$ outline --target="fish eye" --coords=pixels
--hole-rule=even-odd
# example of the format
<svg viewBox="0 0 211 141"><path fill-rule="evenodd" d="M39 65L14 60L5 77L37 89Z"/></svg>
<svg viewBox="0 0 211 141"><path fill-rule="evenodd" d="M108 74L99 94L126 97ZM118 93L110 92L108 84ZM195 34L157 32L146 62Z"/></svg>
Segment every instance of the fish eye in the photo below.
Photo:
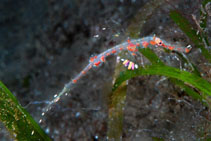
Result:
<svg viewBox="0 0 211 141"><path fill-rule="evenodd" d="M162 42L160 40L159 45L162 45Z"/></svg>
<svg viewBox="0 0 211 141"><path fill-rule="evenodd" d="M161 39L157 38L156 37L155 41L158 46L162 46L163 43Z"/></svg>

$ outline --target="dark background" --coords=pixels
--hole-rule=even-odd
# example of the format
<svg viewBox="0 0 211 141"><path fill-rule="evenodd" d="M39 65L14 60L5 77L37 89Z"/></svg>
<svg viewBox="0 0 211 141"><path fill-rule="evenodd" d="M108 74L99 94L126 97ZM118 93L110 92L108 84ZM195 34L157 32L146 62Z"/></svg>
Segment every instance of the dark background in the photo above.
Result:
<svg viewBox="0 0 211 141"><path fill-rule="evenodd" d="M54 94L58 93L68 81L79 73L87 64L90 56L101 52L128 39L128 32L127 27L132 24L135 25L133 19L137 14L150 15L142 21L142 25L138 32L140 38L146 36L157 34L156 35L174 44L178 43L184 45L192 44L194 48L188 56L191 62L198 65L199 69L208 76L211 76L210 67L204 65L205 59L200 56L200 51L194 47L192 43L168 16L170 10L179 10L193 25L197 29L196 24L191 15L200 16L200 0L117 0L26 0L1 0L0 5L0 80L7 85L7 86L37 122L40 120L42 111L46 105L45 103L53 99ZM203 107L201 103L193 100L189 97L180 89L161 77L155 76L145 76L132 79L128 82L126 105L124 113L123 138L125 140L139 139L146 140L152 140L152 136L169 140L192 140L203 139L205 134L210 135L210 131L209 110ZM99 68L93 69L84 77L79 82L76 87L72 90L68 96L62 98L44 117L44 122L39 125L55 140L94 140L97 135L101 141L106 139L108 111L107 104L107 96L110 92L112 87L112 76L114 72L115 62L115 57L109 57L106 63ZM175 54L162 54L161 57L168 64L174 66L179 66L179 62L174 59ZM12 140L3 125L0 125L0 140ZM208 19L208 33L210 36L210 16Z"/></svg>

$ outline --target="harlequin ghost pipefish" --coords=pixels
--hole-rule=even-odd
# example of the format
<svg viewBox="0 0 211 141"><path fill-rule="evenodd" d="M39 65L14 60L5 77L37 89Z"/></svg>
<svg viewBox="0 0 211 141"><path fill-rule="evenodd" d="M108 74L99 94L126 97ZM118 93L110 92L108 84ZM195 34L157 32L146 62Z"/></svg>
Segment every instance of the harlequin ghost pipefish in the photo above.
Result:
<svg viewBox="0 0 211 141"><path fill-rule="evenodd" d="M175 51L183 53L189 53L191 49L191 47L190 45L184 48L184 47L173 46L168 43L165 41L160 39L160 38L153 36L150 36L146 37L138 39L129 40L113 47L105 51L98 55L90 57L89 63L77 76L68 83L67 83L63 89L59 94L54 96L54 98L48 105L45 109L44 112L46 112L50 109L52 104L58 101L62 95L67 94L71 89L73 85L77 83L78 80L88 72L91 68L100 66L101 64L105 62L106 57L110 56L111 55L116 54L122 51L122 50L126 50L127 51L133 55L137 52L139 48L156 47L162 47L172 51ZM135 68L137 68L137 66L136 66L128 60L122 60L124 65L129 67L127 68L132 70ZM42 113L43 116L46 113Z"/></svg>

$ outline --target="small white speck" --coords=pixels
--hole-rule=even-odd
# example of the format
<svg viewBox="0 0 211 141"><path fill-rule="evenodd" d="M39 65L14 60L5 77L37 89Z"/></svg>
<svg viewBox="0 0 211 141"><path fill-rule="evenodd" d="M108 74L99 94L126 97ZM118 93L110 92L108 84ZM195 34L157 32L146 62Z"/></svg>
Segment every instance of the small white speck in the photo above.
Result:
<svg viewBox="0 0 211 141"><path fill-rule="evenodd" d="M135 63L135 68L138 69L138 65L136 64Z"/></svg>
<svg viewBox="0 0 211 141"><path fill-rule="evenodd" d="M121 60L122 62L126 60L122 58Z"/></svg>
<svg viewBox="0 0 211 141"><path fill-rule="evenodd" d="M54 98L57 97L57 93L56 95L55 93Z"/></svg>
<svg viewBox="0 0 211 141"><path fill-rule="evenodd" d="M129 83L128 79L127 81L126 79L126 85L130 84Z"/></svg>
<svg viewBox="0 0 211 141"><path fill-rule="evenodd" d="M102 27L102 30L106 30L105 26L103 29Z"/></svg>
<svg viewBox="0 0 211 141"><path fill-rule="evenodd" d="M119 33L118 33L113 36L118 37L119 37Z"/></svg>
<svg viewBox="0 0 211 141"><path fill-rule="evenodd" d="M173 57L178 61L180 61L178 57L176 56Z"/></svg>
<svg viewBox="0 0 211 141"><path fill-rule="evenodd" d="M75 116L76 118L80 116L80 112L77 112Z"/></svg>
<svg viewBox="0 0 211 141"><path fill-rule="evenodd" d="M58 102L60 98L59 97L55 99L54 102Z"/></svg>
<svg viewBox="0 0 211 141"><path fill-rule="evenodd" d="M187 48L190 49L193 47L190 45L188 45Z"/></svg>
<svg viewBox="0 0 211 141"><path fill-rule="evenodd" d="M45 132L48 133L49 133L50 129L49 131L49 128L46 128Z"/></svg>
<svg viewBox="0 0 211 141"><path fill-rule="evenodd" d="M43 111L42 115L43 117L45 113Z"/></svg>
<svg viewBox="0 0 211 141"><path fill-rule="evenodd" d="M95 139L98 139L98 136L96 134Z"/></svg>
<svg viewBox="0 0 211 141"><path fill-rule="evenodd" d="M118 57L117 55L117 63L121 62L119 61L120 59L119 55Z"/></svg>
<svg viewBox="0 0 211 141"><path fill-rule="evenodd" d="M93 36L96 38L100 37L99 36L98 34Z"/></svg>
<svg viewBox="0 0 211 141"><path fill-rule="evenodd" d="M31 134L32 136L34 133L34 129Z"/></svg>

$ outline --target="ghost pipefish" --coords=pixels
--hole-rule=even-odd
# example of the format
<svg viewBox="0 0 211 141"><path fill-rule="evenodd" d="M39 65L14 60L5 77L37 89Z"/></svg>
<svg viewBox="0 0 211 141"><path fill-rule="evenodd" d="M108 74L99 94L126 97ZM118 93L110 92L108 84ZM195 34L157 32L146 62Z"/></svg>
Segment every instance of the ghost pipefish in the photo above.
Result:
<svg viewBox="0 0 211 141"><path fill-rule="evenodd" d="M167 42L157 37L153 36L144 37L144 38L128 40L127 42L124 42L109 49L105 51L98 55L92 56L91 56L89 60L89 64L77 75L69 82L66 84L65 85L63 89L58 95L54 95L54 99L44 108L44 113L43 111L42 116L50 109L52 104L56 103L60 98L62 95L66 94L70 91L74 84L76 84L80 78L84 76L90 69L94 67L99 67L102 63L106 62L105 61L108 56L117 54L122 51L125 50L129 52L133 55L137 52L139 48L145 48L153 46L158 47L162 47L167 49L173 51L184 53L189 53L192 47L189 44L188 46L184 48L184 47L173 46ZM133 71L134 67L134 64L127 60L122 60L124 61L123 65L128 66L128 70L132 68ZM138 67L136 66L135 66L136 69Z"/></svg>

